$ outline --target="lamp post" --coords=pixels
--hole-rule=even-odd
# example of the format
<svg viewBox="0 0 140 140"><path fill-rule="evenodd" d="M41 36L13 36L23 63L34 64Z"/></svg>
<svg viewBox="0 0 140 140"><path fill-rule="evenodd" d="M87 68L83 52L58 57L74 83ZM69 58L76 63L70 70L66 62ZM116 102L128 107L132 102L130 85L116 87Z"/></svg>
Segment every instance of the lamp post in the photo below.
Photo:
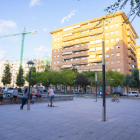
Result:
<svg viewBox="0 0 140 140"><path fill-rule="evenodd" d="M111 95L112 93L112 83L114 80L115 79L111 79Z"/></svg>
<svg viewBox="0 0 140 140"><path fill-rule="evenodd" d="M34 64L34 62L33 61L29 61L27 62L29 69L29 88L28 101L27 110L30 110L30 88L31 74L31 70Z"/></svg>
<svg viewBox="0 0 140 140"><path fill-rule="evenodd" d="M102 42L102 87L103 101L103 108L102 117L102 121L106 121L106 100L105 87L105 50L104 39Z"/></svg>
<svg viewBox="0 0 140 140"><path fill-rule="evenodd" d="M95 72L95 78L96 90L96 103L97 101L97 72Z"/></svg>
<svg viewBox="0 0 140 140"><path fill-rule="evenodd" d="M76 80L74 80L74 95L75 93L75 84Z"/></svg>

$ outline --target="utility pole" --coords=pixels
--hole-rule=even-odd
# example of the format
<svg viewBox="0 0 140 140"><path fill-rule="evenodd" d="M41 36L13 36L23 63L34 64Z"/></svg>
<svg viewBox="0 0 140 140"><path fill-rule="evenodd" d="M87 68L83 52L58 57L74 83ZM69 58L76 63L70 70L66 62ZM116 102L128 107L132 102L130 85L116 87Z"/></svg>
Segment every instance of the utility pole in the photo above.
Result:
<svg viewBox="0 0 140 140"><path fill-rule="evenodd" d="M96 103L97 101L97 72L95 72L95 78L96 90Z"/></svg>

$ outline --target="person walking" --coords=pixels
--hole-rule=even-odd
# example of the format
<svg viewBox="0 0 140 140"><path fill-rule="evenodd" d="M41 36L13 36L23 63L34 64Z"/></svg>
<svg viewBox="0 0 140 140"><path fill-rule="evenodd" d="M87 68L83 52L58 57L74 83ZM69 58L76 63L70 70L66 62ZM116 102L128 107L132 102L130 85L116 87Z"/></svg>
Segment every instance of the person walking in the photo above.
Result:
<svg viewBox="0 0 140 140"><path fill-rule="evenodd" d="M13 92L12 105L15 98L16 101L16 104L18 104L17 101L18 91L17 87L16 87Z"/></svg>
<svg viewBox="0 0 140 140"><path fill-rule="evenodd" d="M0 90L0 105L3 105L3 97L4 93L1 87Z"/></svg>
<svg viewBox="0 0 140 140"><path fill-rule="evenodd" d="M22 98L22 105L20 107L21 111L22 110L24 105L26 104L29 93L27 88L26 88Z"/></svg>
<svg viewBox="0 0 140 140"><path fill-rule="evenodd" d="M50 88L49 86L48 95L50 98L50 103L51 103L50 107L52 107L52 101L54 97L54 93L52 88L51 90L51 86Z"/></svg>

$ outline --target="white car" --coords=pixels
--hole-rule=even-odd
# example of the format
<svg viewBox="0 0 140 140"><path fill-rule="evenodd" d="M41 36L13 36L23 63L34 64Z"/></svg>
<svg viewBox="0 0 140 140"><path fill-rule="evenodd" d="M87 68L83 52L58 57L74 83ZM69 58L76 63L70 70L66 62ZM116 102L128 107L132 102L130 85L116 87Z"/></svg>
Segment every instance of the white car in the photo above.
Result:
<svg viewBox="0 0 140 140"><path fill-rule="evenodd" d="M3 88L4 93L12 93L13 95L13 92L14 88L10 87L7 87Z"/></svg>
<svg viewBox="0 0 140 140"><path fill-rule="evenodd" d="M127 95L127 93L125 94L124 95L124 96L133 97L138 97L139 94L138 91L130 91L130 93L129 91Z"/></svg>

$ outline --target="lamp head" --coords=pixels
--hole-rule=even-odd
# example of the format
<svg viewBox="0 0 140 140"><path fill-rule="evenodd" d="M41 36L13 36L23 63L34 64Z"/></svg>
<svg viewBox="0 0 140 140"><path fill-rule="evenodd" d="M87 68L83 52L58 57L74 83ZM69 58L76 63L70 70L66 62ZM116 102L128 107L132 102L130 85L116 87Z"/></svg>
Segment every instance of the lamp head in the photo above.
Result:
<svg viewBox="0 0 140 140"><path fill-rule="evenodd" d="M34 64L34 62L32 61L28 61L27 63L30 70L31 70Z"/></svg>

